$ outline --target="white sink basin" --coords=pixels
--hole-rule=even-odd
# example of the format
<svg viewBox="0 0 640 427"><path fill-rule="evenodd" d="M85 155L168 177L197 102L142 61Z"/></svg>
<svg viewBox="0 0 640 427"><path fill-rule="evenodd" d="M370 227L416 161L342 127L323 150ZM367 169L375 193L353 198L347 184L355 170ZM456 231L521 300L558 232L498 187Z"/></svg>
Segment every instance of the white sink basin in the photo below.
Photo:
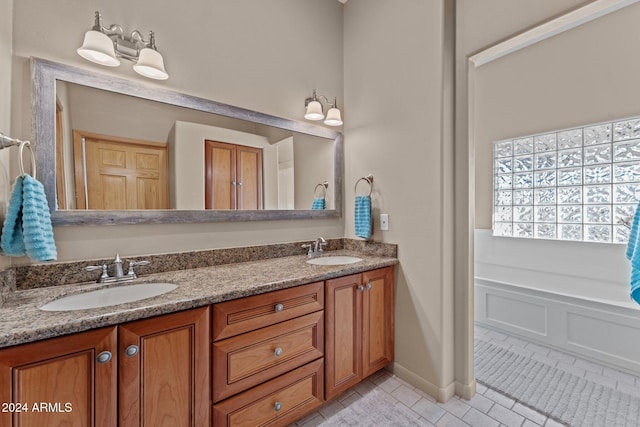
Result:
<svg viewBox="0 0 640 427"><path fill-rule="evenodd" d="M358 257L350 256L327 256L323 257L313 258L306 261L307 263L317 265L323 265L327 266L338 265L343 265L356 263L362 261L362 259Z"/></svg>
<svg viewBox="0 0 640 427"><path fill-rule="evenodd" d="M149 284L125 285L87 292L60 298L42 306L39 310L48 311L68 311L106 307L131 302L153 297L167 293L177 288L177 285L169 283L147 283Z"/></svg>

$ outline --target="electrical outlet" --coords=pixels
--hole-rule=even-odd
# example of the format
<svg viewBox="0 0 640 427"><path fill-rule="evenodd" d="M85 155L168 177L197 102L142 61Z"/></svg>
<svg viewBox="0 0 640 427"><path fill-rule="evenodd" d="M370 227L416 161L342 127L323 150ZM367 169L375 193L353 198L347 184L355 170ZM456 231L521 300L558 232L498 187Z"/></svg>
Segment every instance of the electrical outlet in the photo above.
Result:
<svg viewBox="0 0 640 427"><path fill-rule="evenodd" d="M380 229L383 231L388 231L389 229L389 214L380 214Z"/></svg>

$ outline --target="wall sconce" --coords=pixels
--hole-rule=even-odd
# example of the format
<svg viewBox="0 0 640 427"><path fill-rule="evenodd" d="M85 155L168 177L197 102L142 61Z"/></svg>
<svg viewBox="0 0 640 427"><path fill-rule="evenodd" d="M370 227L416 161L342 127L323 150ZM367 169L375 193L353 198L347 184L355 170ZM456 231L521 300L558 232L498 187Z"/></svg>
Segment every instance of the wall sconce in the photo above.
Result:
<svg viewBox="0 0 640 427"><path fill-rule="evenodd" d="M322 105L320 101L322 98L330 106L324 124L331 126L339 126L343 124L340 111L337 107L337 97L334 97L333 105L324 95L317 95L315 88L313 91L313 96L305 100L306 113L305 114L305 119L317 121L325 118Z"/></svg>
<svg viewBox="0 0 640 427"><path fill-rule="evenodd" d="M119 25L113 24L107 28L102 25L100 12L95 12L95 22L93 28L85 33L83 45L76 50L80 56L92 62L102 65L113 67L120 66L119 57L137 63L132 67L139 75L158 80L168 80L168 75L165 69L162 55L157 50L155 44L155 36L153 31L149 31L149 41L145 40L139 30L134 30L129 37L125 36L123 28Z"/></svg>

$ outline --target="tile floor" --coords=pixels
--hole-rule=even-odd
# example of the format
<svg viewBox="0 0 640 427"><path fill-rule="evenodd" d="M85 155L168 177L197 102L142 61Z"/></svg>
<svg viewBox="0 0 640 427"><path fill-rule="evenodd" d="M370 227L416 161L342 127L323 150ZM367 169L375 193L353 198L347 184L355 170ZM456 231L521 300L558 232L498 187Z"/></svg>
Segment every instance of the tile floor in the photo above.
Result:
<svg viewBox="0 0 640 427"><path fill-rule="evenodd" d="M416 426L459 427L465 426L478 427L534 427L539 426L554 427L563 425L519 403L478 383L476 395L469 401L455 396L446 403L437 403L435 399L389 373L383 370L375 374L333 401L326 404L317 411L302 419L292 426L302 427L329 426L341 426L340 413L348 410L350 405L373 391L384 392L384 397L399 410L410 416ZM476 326L476 339L481 339L553 365L581 376L636 396L640 398L640 378L585 360L511 336ZM357 425L362 426L377 426L375 413L370 413L366 419L361 419Z"/></svg>

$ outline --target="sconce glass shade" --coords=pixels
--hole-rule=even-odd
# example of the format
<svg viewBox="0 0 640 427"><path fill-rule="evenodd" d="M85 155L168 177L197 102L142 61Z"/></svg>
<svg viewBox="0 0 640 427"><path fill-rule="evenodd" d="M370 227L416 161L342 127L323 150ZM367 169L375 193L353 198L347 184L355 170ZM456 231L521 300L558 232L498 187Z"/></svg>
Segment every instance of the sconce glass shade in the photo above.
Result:
<svg viewBox="0 0 640 427"><path fill-rule="evenodd" d="M143 48L140 52L137 63L132 67L136 72L146 77L158 80L166 80L169 76L165 69L162 55L154 49L148 48Z"/></svg>
<svg viewBox="0 0 640 427"><path fill-rule="evenodd" d="M323 122L327 125L332 126L339 126L343 124L343 122L341 118L341 113L339 109L335 107L331 107L328 112L326 120Z"/></svg>
<svg viewBox="0 0 640 427"><path fill-rule="evenodd" d="M304 117L308 120L323 120L324 116L321 103L315 100L308 103L306 113Z"/></svg>
<svg viewBox="0 0 640 427"><path fill-rule="evenodd" d="M116 56L113 41L109 36L99 31L94 30L90 30L85 33L83 45L77 49L77 53L84 58L92 62L102 65L114 67L120 65L120 61Z"/></svg>

